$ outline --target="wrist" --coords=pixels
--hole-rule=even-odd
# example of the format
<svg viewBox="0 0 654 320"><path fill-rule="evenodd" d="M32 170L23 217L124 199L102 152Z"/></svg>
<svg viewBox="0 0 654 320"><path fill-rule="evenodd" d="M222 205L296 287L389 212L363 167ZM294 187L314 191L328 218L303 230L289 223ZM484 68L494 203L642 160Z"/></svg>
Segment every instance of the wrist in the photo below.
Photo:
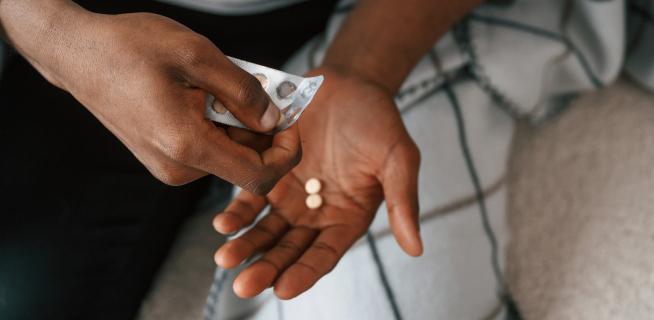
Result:
<svg viewBox="0 0 654 320"><path fill-rule="evenodd" d="M379 72L379 69L369 68L365 68L362 66L356 66L346 63L341 63L334 61L325 60L319 67L309 72L309 75L325 74L326 78L331 74L335 74L339 79L347 78L352 79L358 82L363 82L382 91L391 97L395 95L399 87L396 88L397 85L386 77L383 72Z"/></svg>
<svg viewBox="0 0 654 320"><path fill-rule="evenodd" d="M322 65L331 69L338 70L342 73L359 78L382 88L391 95L395 95L399 89L406 76L412 67L411 62L395 53L392 58L385 55L375 55L370 52L361 53L340 53L328 52Z"/></svg>
<svg viewBox="0 0 654 320"><path fill-rule="evenodd" d="M26 59L47 79L56 85L61 86L59 79L65 66L63 62L68 57L73 56L71 51L80 50L78 39L82 38L81 34L87 29L87 25L91 19L92 13L88 12L71 1L63 0L40 1L36 0L2 0L0 4L0 20L7 42L11 45Z"/></svg>

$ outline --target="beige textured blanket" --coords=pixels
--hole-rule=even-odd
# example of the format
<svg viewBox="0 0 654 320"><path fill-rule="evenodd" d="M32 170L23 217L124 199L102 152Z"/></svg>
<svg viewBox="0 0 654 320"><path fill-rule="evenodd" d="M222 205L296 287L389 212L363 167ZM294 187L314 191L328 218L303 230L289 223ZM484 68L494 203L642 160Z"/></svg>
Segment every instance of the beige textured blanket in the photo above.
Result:
<svg viewBox="0 0 654 320"><path fill-rule="evenodd" d="M654 315L654 96L624 80L604 90L590 94L576 101L570 110L551 123L537 129L519 125L516 132L511 163L509 169L509 191L508 219L512 238L508 250L508 274L510 286L526 319L652 319Z"/></svg>

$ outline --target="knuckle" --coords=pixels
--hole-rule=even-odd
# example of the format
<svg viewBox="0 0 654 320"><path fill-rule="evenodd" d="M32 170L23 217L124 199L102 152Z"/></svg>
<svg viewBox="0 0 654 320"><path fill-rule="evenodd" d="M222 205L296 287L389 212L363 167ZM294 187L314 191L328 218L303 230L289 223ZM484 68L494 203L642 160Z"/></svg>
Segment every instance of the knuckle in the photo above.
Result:
<svg viewBox="0 0 654 320"><path fill-rule="evenodd" d="M279 163L271 163L267 164L258 162L259 163L251 163L246 166L246 173L243 180L244 182L241 187L252 193L259 195L266 195L272 190L279 180L299 162L301 158L301 152L298 152L287 161L290 161L280 165Z"/></svg>
<svg viewBox="0 0 654 320"><path fill-rule="evenodd" d="M277 263L277 262L272 260L272 259L265 257L264 257L259 260L259 263L264 263L268 264L278 271L278 272L282 269Z"/></svg>
<svg viewBox="0 0 654 320"><path fill-rule="evenodd" d="M272 241L273 240L277 237L277 233L272 229L269 227L265 226L261 224L259 224L255 226L253 230L255 230L259 232L262 236Z"/></svg>
<svg viewBox="0 0 654 320"><path fill-rule="evenodd" d="M153 172L152 173L156 178L165 184L171 186L179 186L187 184L193 180L184 170L178 167L171 165L163 165Z"/></svg>
<svg viewBox="0 0 654 320"><path fill-rule="evenodd" d="M206 62L207 51L210 42L205 37L196 34L190 35L186 34L185 38L182 42L183 44L179 46L177 53L179 64L185 67L199 69L203 67Z"/></svg>
<svg viewBox="0 0 654 320"><path fill-rule="evenodd" d="M294 243L288 240L284 240L277 244L277 247L281 250L288 251L289 254L295 256L299 255L301 251L300 247Z"/></svg>
<svg viewBox="0 0 654 320"><path fill-rule="evenodd" d="M276 183L276 179L270 175L265 173L261 173L257 179L251 179L243 185L243 188L254 194L263 196L269 193L272 189Z"/></svg>
<svg viewBox="0 0 654 320"><path fill-rule="evenodd" d="M340 255L341 256L337 250L331 246L323 242L318 242L313 245L315 249L323 252L327 255L332 257L333 260L337 260L340 259Z"/></svg>
<svg viewBox="0 0 654 320"><path fill-rule="evenodd" d="M195 148L192 146L194 145L192 141L188 141L184 136L177 134L172 134L164 137L159 142L159 148L164 155L168 158L174 161L181 163L187 164L193 162L195 155Z"/></svg>
<svg viewBox="0 0 654 320"><path fill-rule="evenodd" d="M237 103L242 106L251 107L249 106L263 105L262 112L265 108L266 102L266 97L262 93L261 85L259 81L251 75L246 73L238 81L238 90L236 96Z"/></svg>
<svg viewBox="0 0 654 320"><path fill-rule="evenodd" d="M268 194L272 189L274 186L274 182L263 181L261 182L257 182L249 184L247 190L257 195L264 196Z"/></svg>

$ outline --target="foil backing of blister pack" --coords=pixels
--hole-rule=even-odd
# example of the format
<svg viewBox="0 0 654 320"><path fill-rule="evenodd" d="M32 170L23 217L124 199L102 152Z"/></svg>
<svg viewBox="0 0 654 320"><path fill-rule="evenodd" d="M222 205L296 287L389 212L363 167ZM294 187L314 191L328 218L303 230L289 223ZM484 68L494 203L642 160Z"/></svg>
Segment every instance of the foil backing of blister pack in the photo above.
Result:
<svg viewBox="0 0 654 320"><path fill-rule="evenodd" d="M286 73L282 71L238 59L232 57L228 57L232 62L259 80L270 99L281 111L281 118L275 130L276 131L282 131L293 125L299 118L302 113L307 107L315 95L322 84L324 77L320 76L306 78ZM245 125L240 122L234 115L223 107L220 103L214 104L216 101L215 97L208 95L206 102L205 114L208 119L226 125L248 129Z"/></svg>

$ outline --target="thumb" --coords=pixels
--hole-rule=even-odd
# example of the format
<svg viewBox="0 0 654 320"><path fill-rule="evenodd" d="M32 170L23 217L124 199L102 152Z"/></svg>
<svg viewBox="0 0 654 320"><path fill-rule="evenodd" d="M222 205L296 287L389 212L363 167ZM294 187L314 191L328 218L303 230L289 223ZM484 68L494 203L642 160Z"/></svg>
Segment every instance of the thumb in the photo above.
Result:
<svg viewBox="0 0 654 320"><path fill-rule="evenodd" d="M251 129L258 132L269 132L275 128L281 116L279 108L273 104L257 79L233 63L216 48L206 62L188 68L187 73L193 85L205 90L216 98L214 104L216 108L224 107L246 126Z"/></svg>
<svg viewBox="0 0 654 320"><path fill-rule="evenodd" d="M420 256L424 250L419 229L418 177L420 162L420 153L412 140L405 143L399 143L393 148L382 169L379 178L382 184L386 204L389 217L390 228L397 242L406 253L412 256Z"/></svg>

